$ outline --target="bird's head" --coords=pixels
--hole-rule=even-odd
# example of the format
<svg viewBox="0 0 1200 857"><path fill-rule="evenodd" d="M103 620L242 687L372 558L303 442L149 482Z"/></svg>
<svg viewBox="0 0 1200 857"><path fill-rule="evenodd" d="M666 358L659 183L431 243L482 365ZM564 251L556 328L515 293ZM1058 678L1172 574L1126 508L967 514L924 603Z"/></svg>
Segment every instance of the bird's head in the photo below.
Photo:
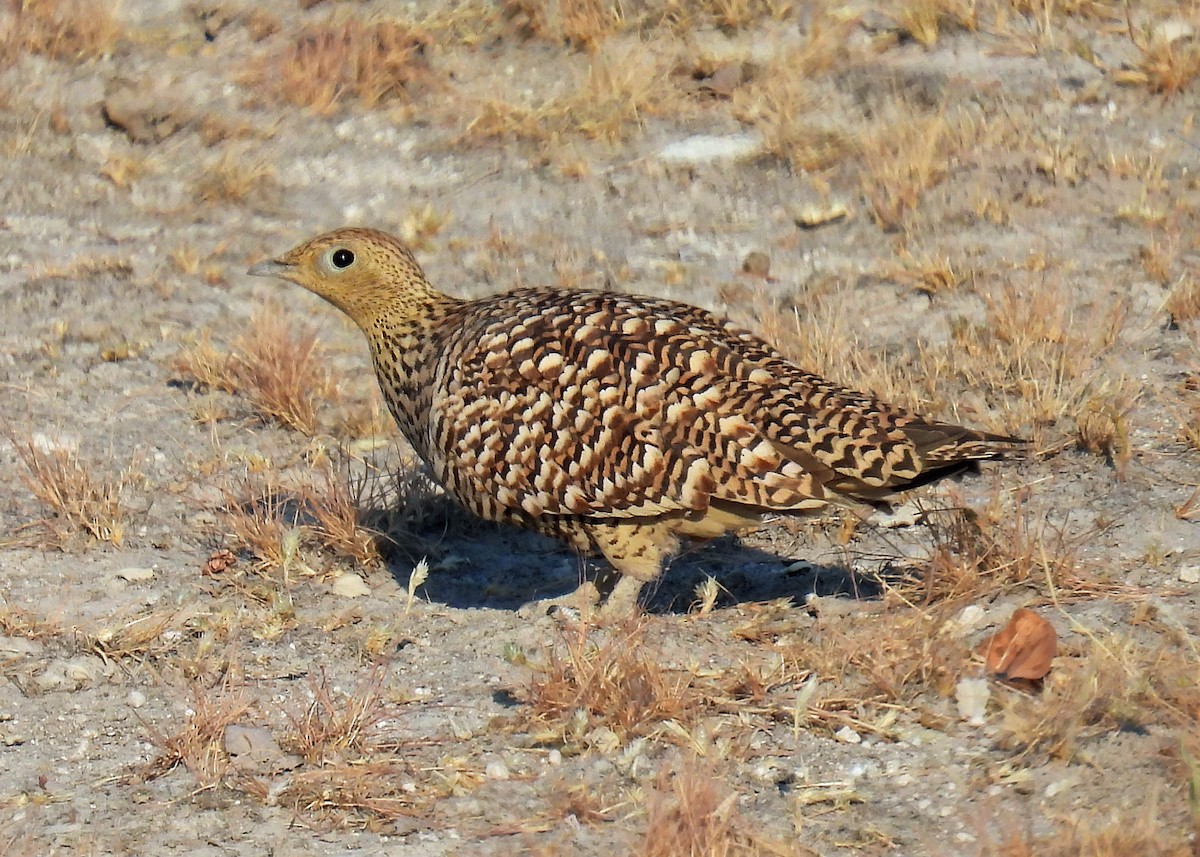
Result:
<svg viewBox="0 0 1200 857"><path fill-rule="evenodd" d="M347 314L365 331L383 316L419 316L423 308L446 298L430 286L413 254L401 241L377 230L358 228L342 228L321 235L297 246L278 257L258 263L249 269L249 275L280 278L297 284L324 298Z"/></svg>

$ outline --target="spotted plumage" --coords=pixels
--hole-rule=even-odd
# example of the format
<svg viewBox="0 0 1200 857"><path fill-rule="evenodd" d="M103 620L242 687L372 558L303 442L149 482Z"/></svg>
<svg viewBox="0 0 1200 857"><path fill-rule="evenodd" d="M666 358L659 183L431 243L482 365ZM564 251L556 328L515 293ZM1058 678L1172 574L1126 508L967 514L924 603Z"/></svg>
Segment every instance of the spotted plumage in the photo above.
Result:
<svg viewBox="0 0 1200 857"><path fill-rule="evenodd" d="M507 522L560 537L582 551L598 549L621 574L608 609L630 610L643 582L654 579L683 536L708 538L754 522L769 512L809 512L833 503L872 503L1008 452L1018 441L927 419L805 372L761 339L702 309L672 301L589 290L524 289L468 302L433 290L409 250L400 241L372 229L342 229L323 235L249 271L296 282L348 313L366 335L385 398L403 433L439 483L468 510L485 519Z"/></svg>

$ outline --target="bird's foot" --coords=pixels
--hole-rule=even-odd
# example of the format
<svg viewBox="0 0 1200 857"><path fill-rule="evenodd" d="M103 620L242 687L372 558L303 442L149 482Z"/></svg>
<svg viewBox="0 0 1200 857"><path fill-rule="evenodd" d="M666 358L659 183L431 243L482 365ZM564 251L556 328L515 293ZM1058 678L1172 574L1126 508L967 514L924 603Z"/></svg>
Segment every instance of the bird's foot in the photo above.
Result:
<svg viewBox="0 0 1200 857"><path fill-rule="evenodd" d="M585 581L575 590L565 595L530 602L518 608L517 615L524 619L536 619L547 615L574 614L581 617L590 618L596 614L601 597L600 591L592 581Z"/></svg>

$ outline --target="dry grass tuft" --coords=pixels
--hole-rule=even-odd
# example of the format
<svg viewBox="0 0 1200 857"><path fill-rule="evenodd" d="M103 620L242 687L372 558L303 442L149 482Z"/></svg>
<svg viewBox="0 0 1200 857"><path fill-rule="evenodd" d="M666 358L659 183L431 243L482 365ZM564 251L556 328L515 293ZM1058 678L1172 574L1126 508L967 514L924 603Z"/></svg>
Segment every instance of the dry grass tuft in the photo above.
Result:
<svg viewBox="0 0 1200 857"><path fill-rule="evenodd" d="M407 814L437 787L431 783L422 783L414 766L392 754L403 747L381 733L384 724L402 719L402 713L385 699L386 666L377 664L348 694L331 687L325 672L308 684L313 697L301 715L292 717L293 727L281 742L283 747L302 756L312 768L296 772L272 802L293 806L296 811L342 823L375 823ZM445 773L454 781L456 775L448 769Z"/></svg>
<svg viewBox="0 0 1200 857"><path fill-rule="evenodd" d="M1132 67L1118 70L1114 77L1119 84L1146 86L1151 92L1169 96L1185 93L1200 77L1200 41L1192 34L1181 32L1170 32L1167 25L1152 18L1145 29L1139 31L1132 21L1133 5L1127 5L1128 22L1127 29L1129 37L1139 52L1139 57Z"/></svg>
<svg viewBox="0 0 1200 857"><path fill-rule="evenodd" d="M1153 230L1146 243L1139 247L1136 258L1148 276L1154 281L1165 287L1170 285L1176 278L1184 248L1182 231L1173 223L1171 228L1162 228Z"/></svg>
<svg viewBox="0 0 1200 857"><path fill-rule="evenodd" d="M952 261L949 257L933 254L915 255L903 247L898 253L896 259L881 272L882 276L910 286L920 292L933 296L954 292L974 281L977 272L969 263Z"/></svg>
<svg viewBox="0 0 1200 857"><path fill-rule="evenodd" d="M370 760L331 764L320 768L298 772L291 777L286 787L270 798L273 803L289 806L296 812L305 816L325 819L340 826L369 824L413 814L413 807L420 803L421 798L406 787L414 777L412 767L402 759L390 758L381 760ZM266 793L258 798L266 803Z"/></svg>
<svg viewBox="0 0 1200 857"><path fill-rule="evenodd" d="M987 324L963 327L954 332L957 348L945 357L966 388L977 391L996 401L1006 414L1005 425L1033 427L1035 439L1039 428L1056 424L1061 418L1082 415L1086 401L1095 395L1102 359L1115 342L1125 322L1127 302L1118 298L1096 309L1086 324L1076 319L1073 295L1059 282L1036 273L1025 280L1014 277L999 287L982 293L987 307ZM1133 396L1136 392L1122 381L1119 391L1121 399Z"/></svg>
<svg viewBox="0 0 1200 857"><path fill-rule="evenodd" d="M340 825L372 823L397 818L439 787L434 784L417 785L414 767L392 754L401 747L378 740L374 732L384 718L397 718L397 711L382 702L384 668L375 668L353 693L343 695L329 686L325 675L309 684L314 698L281 743L304 756L305 762L279 752L276 758L233 762L225 746L226 727L244 722L253 705L246 690L235 686L228 673L216 690L193 681L187 721L174 733L162 732L147 724L151 740L159 749L159 756L127 777L127 782L142 782L162 776L181 765L187 769L202 790L225 787L265 805L286 806L310 818L320 818ZM261 777L273 764L289 771L281 780Z"/></svg>
<svg viewBox="0 0 1200 857"><path fill-rule="evenodd" d="M630 25L626 5L618 0L560 0L556 3L545 0L505 0L502 5L504 19L522 35L527 38L537 38L568 45L589 52L595 52L605 40Z"/></svg>
<svg viewBox="0 0 1200 857"><path fill-rule="evenodd" d="M221 515L225 539L235 553L247 554L252 561L248 566L239 562L234 573L240 575L246 571L271 580L278 579L286 589L297 576L308 578L318 574L305 560L303 551L305 531L296 499L267 481L253 482L248 480L242 491L227 493Z"/></svg>
<svg viewBox="0 0 1200 857"><path fill-rule="evenodd" d="M97 476L97 466L81 461L76 449L36 439L19 441L10 434L9 438L25 468L21 479L38 500L52 511L53 516L41 522L50 539L60 547L65 546L75 534L82 533L92 539L120 546L124 540L128 511L125 495L134 474L128 469L111 476Z"/></svg>
<svg viewBox="0 0 1200 857"><path fill-rule="evenodd" d="M114 4L101 0L7 0L13 25L0 47L10 58L25 52L44 55L60 60L80 62L101 58L111 53L121 35L120 27L114 15Z"/></svg>
<svg viewBox="0 0 1200 857"><path fill-rule="evenodd" d="M438 550L417 534L429 509L432 493L430 483L415 468L376 472L370 469L356 475L328 461L286 485L271 473L247 474L241 483L225 491L221 507L217 511L223 546L250 562L225 565L213 574L234 580L249 574L285 587L318 576L337 576L347 566L358 573L379 566L386 557L403 557L413 562L423 556L438 556Z"/></svg>
<svg viewBox="0 0 1200 857"><path fill-rule="evenodd" d="M660 769L647 804L647 825L644 838L637 853L645 857L756 857L760 855L798 855L815 853L797 844L785 845L768 842L754 832L754 824L741 815L737 806L738 794L729 790L701 760L692 758Z"/></svg>
<svg viewBox="0 0 1200 857"><path fill-rule="evenodd" d="M384 21L368 24L352 19L340 24L331 21L305 27L280 51L255 63L244 76L243 83L272 92L277 99L327 115L335 112L351 101L370 109L391 102L410 103L415 96L418 88L432 78L426 53L431 40L424 32L411 24L399 21Z"/></svg>
<svg viewBox="0 0 1200 857"><path fill-rule="evenodd" d="M59 622L49 617L37 615L28 609L16 605L6 592L0 590L0 637L18 637L31 640L48 639L57 636L64 630Z"/></svg>
<svg viewBox="0 0 1200 857"><path fill-rule="evenodd" d="M233 342L233 367L240 386L259 412L286 427L311 435L317 431L317 413L320 405L334 397L336 388L326 366L314 327L304 326L294 332L281 313L271 308L262 308L252 318L249 330Z"/></svg>
<svg viewBox="0 0 1200 857"><path fill-rule="evenodd" d="M1200 369L1187 375L1179 385L1180 398L1177 408L1180 428L1179 437L1191 450L1200 451Z"/></svg>
<svg viewBox="0 0 1200 857"><path fill-rule="evenodd" d="M308 529L316 543L335 557L347 561L355 567L373 567L381 564L380 542L387 537L386 532L376 529L368 523L368 518L379 513L372 503L364 502L365 480L354 482L338 473L331 466L323 469L316 481L304 486L299 493L300 504L312 521Z"/></svg>
<svg viewBox="0 0 1200 857"><path fill-rule="evenodd" d="M408 245L419 251L430 250L433 246L432 239L452 221L452 216L447 213L436 211L430 202L422 206L412 208L401 223L399 235Z"/></svg>
<svg viewBox="0 0 1200 857"><path fill-rule="evenodd" d="M113 622L97 629L86 638L85 645L107 661L130 659L142 660L167 654L175 650L177 640L183 638L183 634L166 635L167 630L177 630L193 615L191 611L169 608L150 612Z"/></svg>
<svg viewBox="0 0 1200 857"><path fill-rule="evenodd" d="M978 13L974 2L967 3L962 0L902 0L895 12L890 13L895 21L902 39L911 39L926 47L934 46L942 33L953 31L976 31L979 26Z"/></svg>
<svg viewBox="0 0 1200 857"><path fill-rule="evenodd" d="M793 0L699 0L640 3L622 2L618 0L506 0L501 4L501 17L510 29L515 29L523 38L536 38L595 54L613 36L634 31L662 37L665 33L682 34L713 27L729 32L745 29L769 19L784 20L795 11Z"/></svg>
<svg viewBox="0 0 1200 857"><path fill-rule="evenodd" d="M1052 835L1040 836L1015 828L1021 826L1010 819L996 819L993 825L1007 830L1003 837L986 837L978 853L979 857L1140 857L1145 854L1160 857L1194 857L1195 851L1190 844L1179 841L1178 834L1168 828L1160 813L1157 794L1150 794L1140 803L1136 813L1084 814L1058 824Z"/></svg>
<svg viewBox="0 0 1200 857"><path fill-rule="evenodd" d="M729 108L732 116L762 132L766 152L782 159L799 171L812 171L824 169L858 154L858 142L852 129L830 123L819 80L833 69L845 64L847 58L845 45L850 23L822 19L814 23L802 44L779 53L747 83L737 88L732 94Z"/></svg>
<svg viewBox="0 0 1200 857"><path fill-rule="evenodd" d="M196 198L203 203L251 203L268 204L277 188L274 169L265 160L248 160L243 152L230 148L206 167L196 185Z"/></svg>
<svg viewBox="0 0 1200 857"><path fill-rule="evenodd" d="M236 374L230 354L214 345L209 331L202 331L193 343L182 349L172 362L174 370L189 379L204 390L217 389L231 394L238 390Z"/></svg>
<svg viewBox="0 0 1200 857"><path fill-rule="evenodd" d="M196 344L184 350L175 361L175 368L201 385L245 396L262 417L310 436L318 430L318 410L323 404L336 398L336 387L324 362L324 355L314 328L305 326L294 332L277 307L267 306L255 312L246 331L233 340L230 353L223 352L214 347L208 337L202 336Z"/></svg>
<svg viewBox="0 0 1200 857"><path fill-rule="evenodd" d="M794 11L795 5L791 0L698 0L698 2L682 4L675 10L678 28L695 26L688 16L689 11L697 14L701 14L719 28L728 31L744 29L759 23L766 19L784 19Z"/></svg>
<svg viewBox="0 0 1200 857"><path fill-rule="evenodd" d="M1076 419L1078 447L1094 454L1101 455L1114 469L1118 479L1124 480L1126 467L1131 459L1133 450L1130 438L1128 415L1132 411L1136 397L1126 389L1122 388L1114 392L1100 391L1086 401Z"/></svg>
<svg viewBox="0 0 1200 857"><path fill-rule="evenodd" d="M143 782L160 777L181 765L192 775L202 790L217 787L230 771L231 763L223 745L226 727L239 721L252 707L245 689L234 688L228 676L216 693L197 682L192 683L192 698L186 722L177 732L167 734L148 724L144 724L150 733L150 740L159 749L159 755L128 778L131 782Z"/></svg>
<svg viewBox="0 0 1200 857"><path fill-rule="evenodd" d="M319 679L308 682L312 698L302 715L293 718L293 727L282 743L284 747L304 757L308 762L322 764L330 760L343 760L348 751L365 752L368 748L368 737L373 727L393 714L384 703L383 688L386 671L377 665L351 694L339 693L330 687L327 675L322 669Z"/></svg>
<svg viewBox="0 0 1200 857"><path fill-rule="evenodd" d="M946 177L956 156L972 145L978 131L966 114L960 113L955 116L940 114L930 118L902 118L878 130L862 142L862 171L861 187L873 220L887 232L903 229L909 215L918 207L925 193Z"/></svg>
<svg viewBox="0 0 1200 857"><path fill-rule="evenodd" d="M1189 273L1180 277L1171 289L1164 302L1164 307L1168 313L1171 325L1182 326L1186 324L1196 324L1200 327L1200 277Z"/></svg>
<svg viewBox="0 0 1200 857"><path fill-rule="evenodd" d="M526 696L534 718L544 726L539 739L545 743L561 743L574 746L588 741L587 735L600 728L609 730L622 740L652 733L665 721L689 722L698 712L701 701L689 674L665 669L644 646L645 625L634 621L604 631L582 623L564 632L562 643L551 650L545 663L538 665Z"/></svg>
<svg viewBox="0 0 1200 857"><path fill-rule="evenodd" d="M926 695L932 693L934 701L949 698L971 659L970 649L957 633L953 618L957 610L947 603L919 609L902 609L871 618L869 622L823 624L781 648L788 662L819 677L825 686L837 689L812 702L803 717L817 720L834 729L849 722L856 730L886 733L886 727L869 719L876 712L885 723L894 707L929 708Z"/></svg>
<svg viewBox="0 0 1200 857"><path fill-rule="evenodd" d="M971 511L951 501L950 509L929 515L934 545L924 570L896 584L896 590L906 601L928 605L946 603L956 606L1020 587L1031 587L1054 597L1069 599L1091 596L1105 590L1103 584L1089 576L1079 558L1080 547L1096 534L1090 533L1069 537L1061 526L1052 522L1053 510L1034 500L1026 489L1017 494L1012 505L1001 504L997 495L985 510ZM1111 590L1121 591L1117 584Z"/></svg>
<svg viewBox="0 0 1200 857"><path fill-rule="evenodd" d="M566 137L577 136L615 143L640 126L644 117L683 109L676 89L665 82L670 65L642 46L636 49L601 53L591 58L587 71L572 90L540 99L523 94L520 101L489 99L478 105L475 115L467 124L460 138L463 142L484 142L496 140L522 140L552 145Z"/></svg>

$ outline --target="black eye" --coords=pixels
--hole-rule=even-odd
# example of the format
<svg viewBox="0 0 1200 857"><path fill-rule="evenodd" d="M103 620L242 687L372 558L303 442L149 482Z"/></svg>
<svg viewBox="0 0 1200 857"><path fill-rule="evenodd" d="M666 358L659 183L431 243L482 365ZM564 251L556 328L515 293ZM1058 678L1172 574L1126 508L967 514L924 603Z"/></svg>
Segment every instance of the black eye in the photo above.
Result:
<svg viewBox="0 0 1200 857"><path fill-rule="evenodd" d="M339 248L332 253L331 260L333 266L339 269L344 269L353 264L355 257L353 252L344 248Z"/></svg>

